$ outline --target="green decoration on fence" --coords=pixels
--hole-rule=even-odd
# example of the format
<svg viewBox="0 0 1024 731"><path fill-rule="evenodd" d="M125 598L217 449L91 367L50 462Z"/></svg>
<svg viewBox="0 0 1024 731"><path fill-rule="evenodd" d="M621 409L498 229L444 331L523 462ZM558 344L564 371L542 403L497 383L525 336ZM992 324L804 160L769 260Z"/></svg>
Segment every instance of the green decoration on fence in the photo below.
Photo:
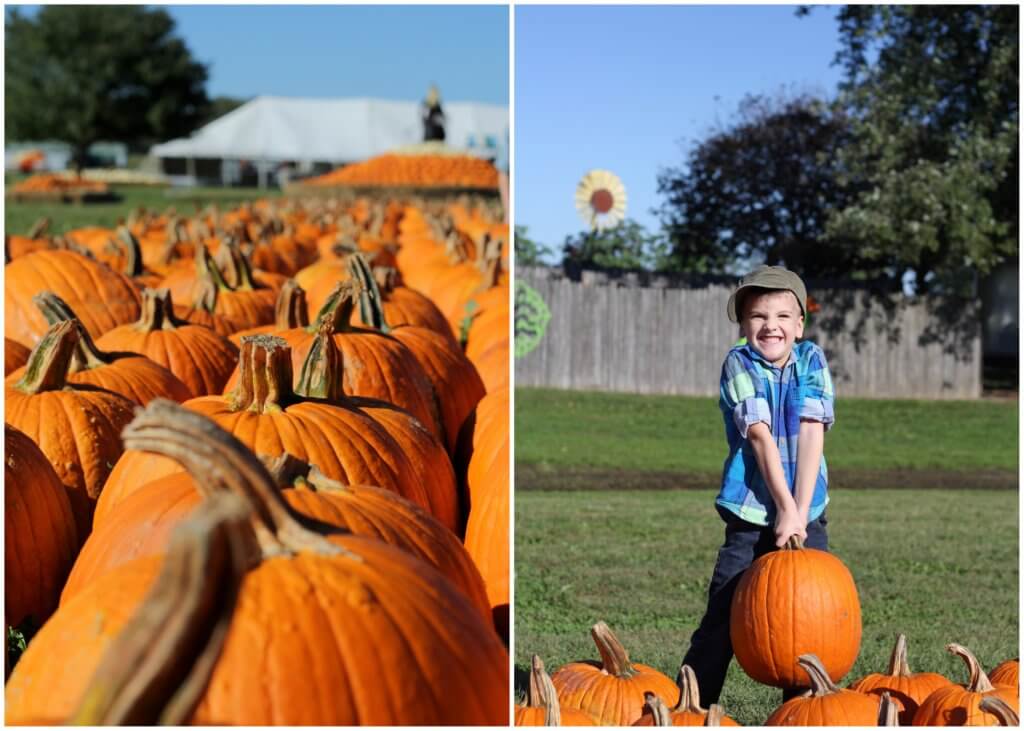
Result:
<svg viewBox="0 0 1024 731"><path fill-rule="evenodd" d="M526 283L521 281L516 281L515 285L514 318L514 354L516 358L522 357L534 350L543 338L552 314L540 294Z"/></svg>

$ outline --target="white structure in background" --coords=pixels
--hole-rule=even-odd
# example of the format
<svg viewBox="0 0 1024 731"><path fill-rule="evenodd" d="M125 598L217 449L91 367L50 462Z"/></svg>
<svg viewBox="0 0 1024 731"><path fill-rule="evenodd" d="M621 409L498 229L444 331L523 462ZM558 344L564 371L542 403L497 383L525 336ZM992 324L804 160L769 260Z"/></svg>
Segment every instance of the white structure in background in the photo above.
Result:
<svg viewBox="0 0 1024 731"><path fill-rule="evenodd" d="M291 175L301 176L328 171L342 164L360 161L406 145L421 142L423 133L419 101L393 101L367 98L325 99L260 96L199 129L190 137L154 145L149 155L160 160L160 170L178 184L236 184L251 176L262 188L271 183L284 163L294 166ZM507 106L445 101L446 144L489 159L508 160L509 115Z"/></svg>

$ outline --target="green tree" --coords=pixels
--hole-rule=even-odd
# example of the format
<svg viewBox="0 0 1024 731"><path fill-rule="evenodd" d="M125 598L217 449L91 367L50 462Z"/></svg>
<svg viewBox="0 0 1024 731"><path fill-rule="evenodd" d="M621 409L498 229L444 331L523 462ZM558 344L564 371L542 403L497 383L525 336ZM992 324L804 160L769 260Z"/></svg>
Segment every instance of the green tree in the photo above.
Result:
<svg viewBox="0 0 1024 731"><path fill-rule="evenodd" d="M658 191L666 198L659 211L670 243L669 268L678 271L702 274L720 274L748 268L752 262L783 264L810 277L846 276L860 268L858 251L841 240L822 242L829 210L843 205L849 194L837 184L833 160L847 137L846 119L821 100L805 95L789 98L751 95L742 100L733 123L719 129L693 148L682 166L666 168L658 176Z"/></svg>
<svg viewBox="0 0 1024 731"><path fill-rule="evenodd" d="M583 232L566 238L563 245L563 266L659 271L665 268L668 245L664 235L651 233L633 219L627 219L615 227L598 232Z"/></svg>
<svg viewBox="0 0 1024 731"><path fill-rule="evenodd" d="M515 261L517 265L535 266L547 264L546 258L553 253L551 248L529 237L526 226L516 225L514 231L514 249Z"/></svg>
<svg viewBox="0 0 1024 731"><path fill-rule="evenodd" d="M194 60L184 42L174 35L175 23L165 10L127 5L43 5L32 18L10 8L6 19L5 121L7 138L28 140L57 139L71 144L76 165L82 167L89 144L103 140L123 141L137 151L157 141L189 134L208 113L209 102L204 87L207 77L206 67Z"/></svg>
<svg viewBox="0 0 1024 731"><path fill-rule="evenodd" d="M245 104L250 100L224 96L218 96L213 98L210 102L207 113L200 123L200 126L207 124L227 114Z"/></svg>

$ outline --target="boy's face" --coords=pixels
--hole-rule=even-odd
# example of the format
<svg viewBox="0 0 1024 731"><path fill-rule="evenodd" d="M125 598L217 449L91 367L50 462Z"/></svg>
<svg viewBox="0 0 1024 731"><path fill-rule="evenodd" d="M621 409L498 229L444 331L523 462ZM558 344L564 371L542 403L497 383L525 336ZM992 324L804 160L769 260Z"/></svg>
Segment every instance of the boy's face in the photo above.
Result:
<svg viewBox="0 0 1024 731"><path fill-rule="evenodd" d="M776 366L781 367L786 363L797 339L802 337L804 325L802 312L795 295L788 291L776 291L749 295L743 303L743 317L741 321L741 329L749 344L761 355Z"/></svg>

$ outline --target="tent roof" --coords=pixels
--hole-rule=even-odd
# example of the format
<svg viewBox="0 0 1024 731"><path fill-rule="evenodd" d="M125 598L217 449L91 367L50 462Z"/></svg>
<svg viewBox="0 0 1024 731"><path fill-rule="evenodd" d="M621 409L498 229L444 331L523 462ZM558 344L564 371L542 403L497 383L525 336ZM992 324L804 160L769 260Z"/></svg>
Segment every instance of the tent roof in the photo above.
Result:
<svg viewBox="0 0 1024 731"><path fill-rule="evenodd" d="M157 157L189 157L344 162L366 159L400 146L419 142L423 138L419 103L366 98L322 99L260 96L206 125L191 136L155 145L150 152ZM508 146L508 107L464 102L444 102L447 140L450 145L481 153Z"/></svg>

